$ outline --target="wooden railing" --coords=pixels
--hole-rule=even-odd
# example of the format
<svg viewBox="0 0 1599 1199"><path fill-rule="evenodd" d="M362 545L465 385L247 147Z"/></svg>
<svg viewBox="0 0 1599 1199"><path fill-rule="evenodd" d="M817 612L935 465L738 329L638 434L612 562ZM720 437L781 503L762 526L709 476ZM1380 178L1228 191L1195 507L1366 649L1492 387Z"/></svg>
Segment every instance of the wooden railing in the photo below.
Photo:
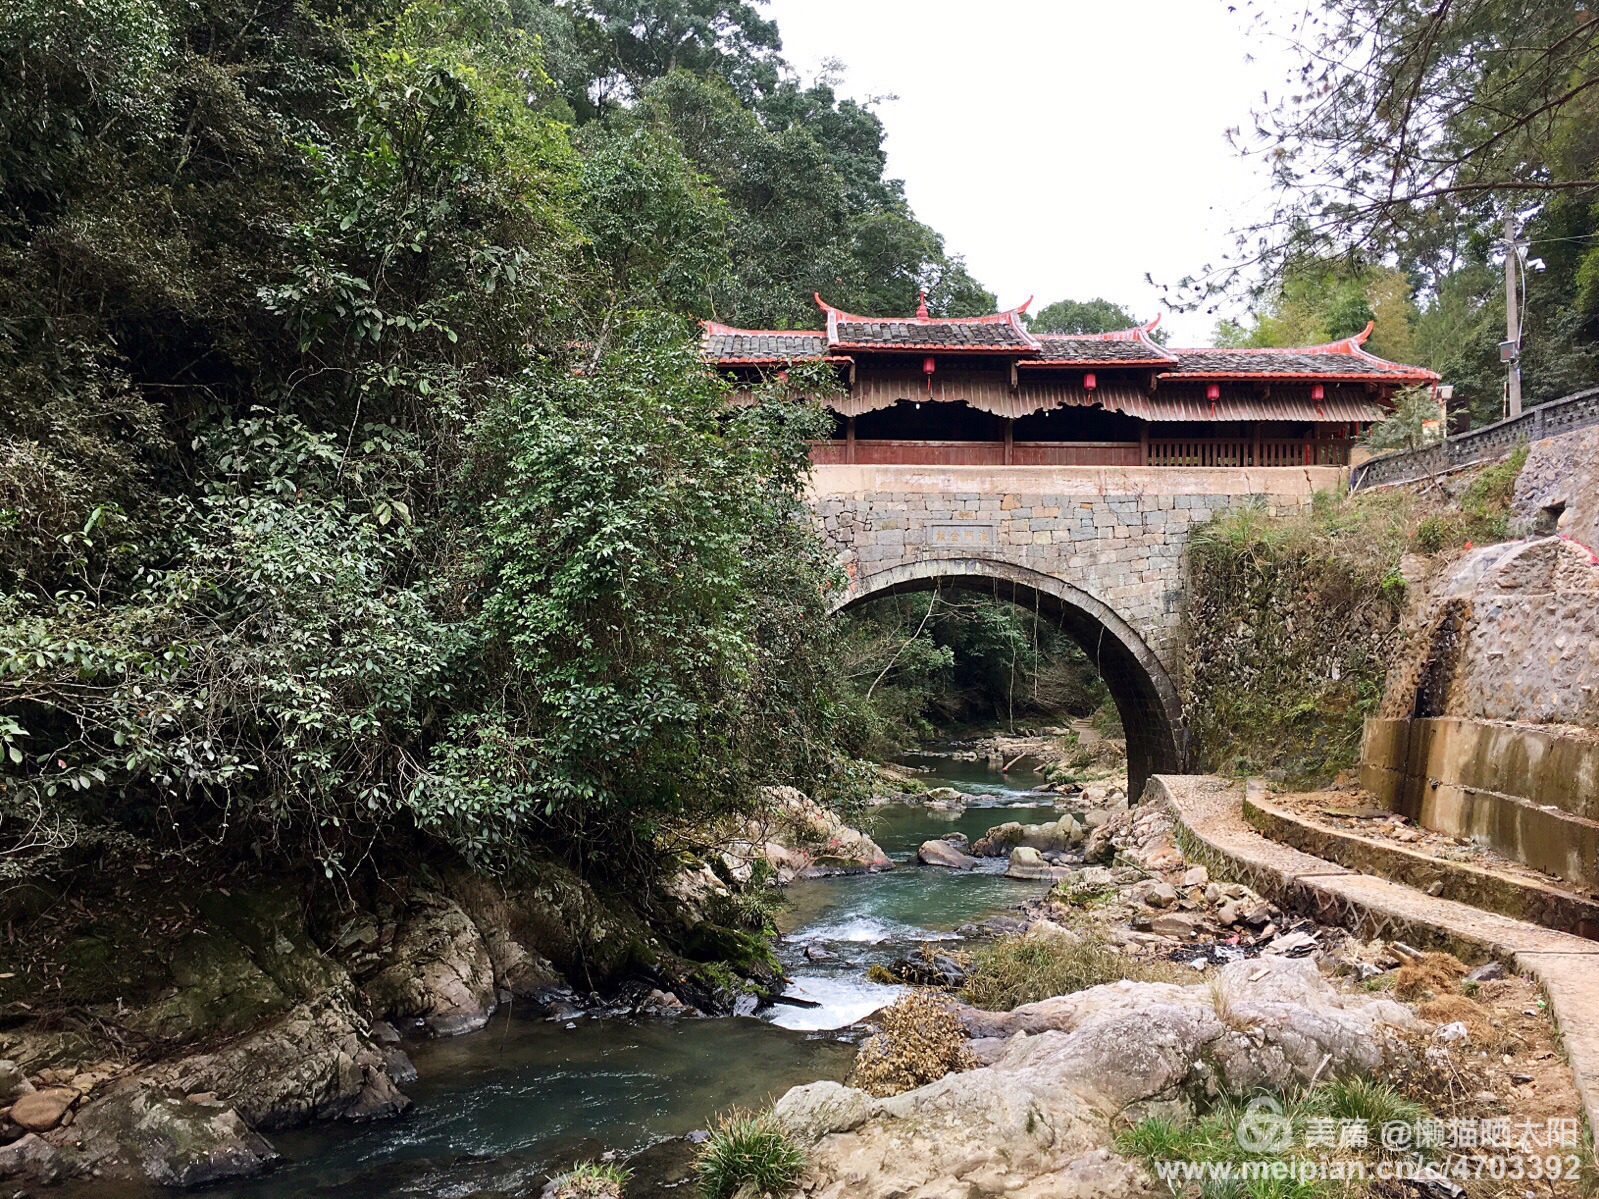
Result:
<svg viewBox="0 0 1599 1199"><path fill-rule="evenodd" d="M1025 442L929 440L836 440L812 443L812 461L818 465L1027 466L1291 467L1348 465L1351 441L1343 440L1190 438L1184 439L1153 438L1146 442Z"/></svg>
<svg viewBox="0 0 1599 1199"><path fill-rule="evenodd" d="M1012 442L1009 446L1001 441L869 440L813 442L811 460L818 465L842 464L952 466L1138 466L1145 462L1140 442Z"/></svg>
<svg viewBox="0 0 1599 1199"><path fill-rule="evenodd" d="M1153 466L1180 467L1272 467L1343 466L1349 464L1350 440L1267 439L1240 438L1232 439L1194 438L1178 439L1152 438L1148 441L1147 464Z"/></svg>

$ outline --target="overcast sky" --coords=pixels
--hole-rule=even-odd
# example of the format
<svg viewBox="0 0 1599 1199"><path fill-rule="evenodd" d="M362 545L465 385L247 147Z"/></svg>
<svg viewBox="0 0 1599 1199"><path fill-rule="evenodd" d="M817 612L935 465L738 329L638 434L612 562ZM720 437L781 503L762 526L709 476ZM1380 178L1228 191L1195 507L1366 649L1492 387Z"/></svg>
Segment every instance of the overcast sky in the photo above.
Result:
<svg viewBox="0 0 1599 1199"><path fill-rule="evenodd" d="M886 125L890 175L904 179L911 204L1007 308L1036 293L1035 308L1058 299L1106 297L1147 318L1159 312L1179 345L1209 344L1215 315L1162 313L1159 294L1143 276L1172 282L1216 259L1230 244L1227 232L1243 213L1261 210L1263 189L1257 168L1235 156L1223 137L1228 127L1243 124L1267 87L1275 94L1287 62L1280 48L1246 41L1241 14L1230 13L1224 0L772 0L764 10L779 23L786 57L808 81L830 57L844 62L842 93L859 98L893 94L876 108Z"/></svg>

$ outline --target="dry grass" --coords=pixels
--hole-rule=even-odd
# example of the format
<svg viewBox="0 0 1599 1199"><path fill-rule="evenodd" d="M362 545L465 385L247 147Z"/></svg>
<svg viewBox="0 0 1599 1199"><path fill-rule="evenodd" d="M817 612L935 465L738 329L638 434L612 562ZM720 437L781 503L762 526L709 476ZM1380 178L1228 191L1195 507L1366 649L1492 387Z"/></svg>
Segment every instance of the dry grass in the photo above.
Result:
<svg viewBox="0 0 1599 1199"><path fill-rule="evenodd" d="M1400 967L1396 973L1393 991L1397 998L1412 1002L1421 999L1453 993L1457 982L1467 973L1467 967L1450 953L1428 952L1418 961Z"/></svg>
<svg viewBox="0 0 1599 1199"><path fill-rule="evenodd" d="M973 1068L978 1063L968 1044L967 1033L950 1004L927 992L914 992L902 997L881 1014L881 1031L866 1040L862 1045L848 1083L878 1097L894 1095L933 1082L949 1073Z"/></svg>
<svg viewBox="0 0 1599 1199"><path fill-rule="evenodd" d="M1059 931L1034 930L1018 936L1006 937L975 953L962 996L970 1003L985 1010L1008 1011L1018 1006L1120 980L1193 983L1193 973L1166 962L1150 962L1128 955L1091 930L1076 934Z"/></svg>
<svg viewBox="0 0 1599 1199"><path fill-rule="evenodd" d="M1507 1045L1507 1036L1491 1009L1466 996L1458 994L1444 994L1418 1004L1417 1012L1424 1019L1438 1025L1460 1023L1466 1026L1472 1045L1478 1049L1498 1053L1514 1046Z"/></svg>

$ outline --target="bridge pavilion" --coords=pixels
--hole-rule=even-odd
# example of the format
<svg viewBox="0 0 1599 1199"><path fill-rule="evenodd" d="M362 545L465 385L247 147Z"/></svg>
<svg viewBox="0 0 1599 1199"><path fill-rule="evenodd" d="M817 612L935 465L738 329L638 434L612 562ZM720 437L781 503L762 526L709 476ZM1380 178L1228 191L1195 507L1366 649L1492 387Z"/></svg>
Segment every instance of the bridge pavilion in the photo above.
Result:
<svg viewBox="0 0 1599 1199"><path fill-rule="evenodd" d="M744 383L797 363L822 362L836 367L846 391L829 403L837 416L833 439L812 448L817 465L1273 467L1347 465L1353 440L1365 426L1384 417L1400 387L1437 384L1439 376L1430 370L1386 361L1362 349L1371 330L1324 345L1287 349L1171 349L1150 337L1157 323L1099 334L1034 333L1021 320L1027 305L980 317L930 317L924 301L912 317L867 317L841 311L816 296L826 327L818 330L749 330L706 321L703 342L705 359Z"/></svg>

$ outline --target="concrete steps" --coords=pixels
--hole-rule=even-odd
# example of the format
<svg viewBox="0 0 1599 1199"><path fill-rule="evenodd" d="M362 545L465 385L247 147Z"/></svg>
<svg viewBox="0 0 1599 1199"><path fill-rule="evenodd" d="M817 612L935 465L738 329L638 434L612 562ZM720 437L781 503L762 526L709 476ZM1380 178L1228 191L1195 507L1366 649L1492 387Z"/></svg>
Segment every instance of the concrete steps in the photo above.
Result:
<svg viewBox="0 0 1599 1199"><path fill-rule="evenodd" d="M1427 895L1451 900L1599 941L1599 902L1547 880L1489 869L1469 863L1446 860L1387 841L1313 822L1260 794L1248 790L1240 810L1245 823L1273 841L1308 853L1358 872L1376 875L1411 887Z"/></svg>
<svg viewBox="0 0 1599 1199"><path fill-rule="evenodd" d="M1335 862L1268 839L1249 825L1244 815L1245 793L1242 783L1208 776L1157 775L1150 780L1144 802L1167 802L1173 811L1178 841L1191 862L1204 865L1218 876L1242 882L1281 905L1370 938L1398 939L1419 947L1449 951L1469 963L1495 959L1536 979L1543 988L1559 1028L1590 1127L1599 1130L1599 992L1599 943L1523 920L1423 892L1399 882L1355 872Z"/></svg>

